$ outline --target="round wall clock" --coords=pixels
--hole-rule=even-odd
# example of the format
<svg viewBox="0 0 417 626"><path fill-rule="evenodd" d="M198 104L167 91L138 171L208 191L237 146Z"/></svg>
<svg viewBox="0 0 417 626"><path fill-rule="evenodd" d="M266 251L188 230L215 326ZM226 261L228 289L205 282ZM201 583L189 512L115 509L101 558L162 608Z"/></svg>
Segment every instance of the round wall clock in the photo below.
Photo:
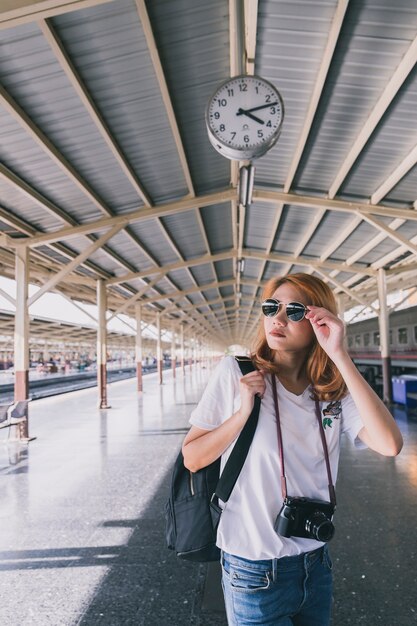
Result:
<svg viewBox="0 0 417 626"><path fill-rule="evenodd" d="M284 107L282 99L276 88L268 81L258 76L239 75L223 82L216 90L214 94L210 99L206 111L206 123L210 141L215 149L225 157L234 160L249 160L258 158L266 153L276 142L279 136L284 116Z"/></svg>

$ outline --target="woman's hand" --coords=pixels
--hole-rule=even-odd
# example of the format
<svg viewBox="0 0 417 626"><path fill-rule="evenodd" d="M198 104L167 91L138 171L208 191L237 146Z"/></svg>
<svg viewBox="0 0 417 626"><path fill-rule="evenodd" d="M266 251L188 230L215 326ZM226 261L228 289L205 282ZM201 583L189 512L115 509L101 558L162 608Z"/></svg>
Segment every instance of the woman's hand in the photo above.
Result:
<svg viewBox="0 0 417 626"><path fill-rule="evenodd" d="M240 387L241 405L239 412L243 418L247 419L250 415L253 409L255 396L258 395L262 400L266 387L264 376L265 372L257 370L243 376L240 380Z"/></svg>
<svg viewBox="0 0 417 626"><path fill-rule="evenodd" d="M323 307L309 305L305 318L309 320L311 324L316 337L319 344L333 361L337 361L338 358L347 354L344 342L345 329L344 324L338 317Z"/></svg>

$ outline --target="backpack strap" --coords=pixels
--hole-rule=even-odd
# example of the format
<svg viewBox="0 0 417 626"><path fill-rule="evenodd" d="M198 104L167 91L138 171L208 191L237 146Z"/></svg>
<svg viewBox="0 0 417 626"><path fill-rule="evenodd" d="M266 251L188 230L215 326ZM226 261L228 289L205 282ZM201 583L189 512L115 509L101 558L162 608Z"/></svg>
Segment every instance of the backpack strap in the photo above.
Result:
<svg viewBox="0 0 417 626"><path fill-rule="evenodd" d="M258 396L255 396L254 406L250 415L235 444L221 475L214 494L212 496L210 505L217 515L216 521L218 522L222 510L218 503L219 497L223 502L227 502L241 471L245 461L257 426L260 408L261 400ZM256 368L250 358L245 356L235 356L243 375L256 370Z"/></svg>

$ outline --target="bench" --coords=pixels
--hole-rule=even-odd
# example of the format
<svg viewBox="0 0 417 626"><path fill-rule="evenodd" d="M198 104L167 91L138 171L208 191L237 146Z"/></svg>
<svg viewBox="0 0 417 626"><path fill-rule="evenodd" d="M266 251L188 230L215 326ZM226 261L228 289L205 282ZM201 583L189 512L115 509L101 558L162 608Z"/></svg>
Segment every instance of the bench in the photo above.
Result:
<svg viewBox="0 0 417 626"><path fill-rule="evenodd" d="M18 425L23 422L27 421L28 406L29 400L25 400L23 401L18 401L14 403L5 405L0 405L0 429Z"/></svg>

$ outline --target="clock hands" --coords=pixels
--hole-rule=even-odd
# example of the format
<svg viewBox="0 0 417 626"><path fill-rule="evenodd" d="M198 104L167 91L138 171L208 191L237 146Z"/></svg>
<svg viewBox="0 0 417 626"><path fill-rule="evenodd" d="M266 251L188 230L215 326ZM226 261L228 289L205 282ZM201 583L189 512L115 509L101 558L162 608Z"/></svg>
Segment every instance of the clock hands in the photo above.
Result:
<svg viewBox="0 0 417 626"><path fill-rule="evenodd" d="M272 102L274 103L269 103L247 109L239 108L236 114L237 115L244 115L248 117L261 124L265 123L263 120L256 116L252 114L253 111L257 111L262 109L267 108L278 105L278 102Z"/></svg>
<svg viewBox="0 0 417 626"><path fill-rule="evenodd" d="M242 113L239 113L238 111L237 115L244 113L246 114L250 112L256 111L265 108L272 107L278 105L278 102L272 102L248 109L247 110L239 109Z"/></svg>
<svg viewBox="0 0 417 626"><path fill-rule="evenodd" d="M249 110L245 110L241 108L239 108L237 113L235 114L238 115L245 115L248 117L261 124L264 124L264 121L254 115L251 114Z"/></svg>

